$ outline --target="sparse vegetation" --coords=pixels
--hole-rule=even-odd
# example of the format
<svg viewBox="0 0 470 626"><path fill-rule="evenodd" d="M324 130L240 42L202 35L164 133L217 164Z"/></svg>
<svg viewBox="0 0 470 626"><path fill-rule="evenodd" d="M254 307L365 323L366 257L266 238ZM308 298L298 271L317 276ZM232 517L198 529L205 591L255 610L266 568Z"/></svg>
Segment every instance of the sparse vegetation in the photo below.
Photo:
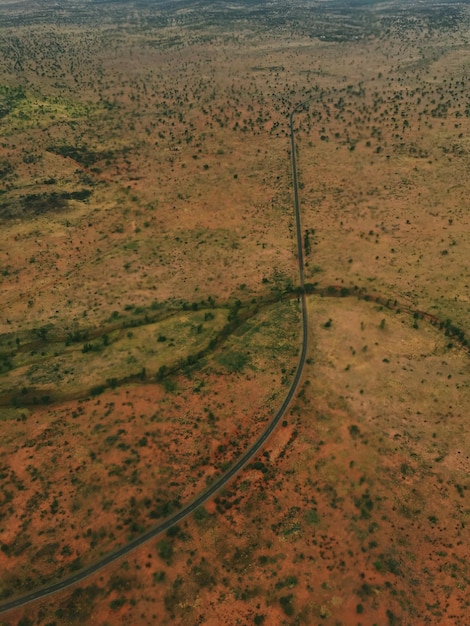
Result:
<svg viewBox="0 0 470 626"><path fill-rule="evenodd" d="M465 50L470 13L463 3L359 4L266 4L242 2L236 5L85 3L55 7L47 0L40 4L2 3L0 10L0 271L3 304L0 325L0 402L2 418L0 461L1 598L11 597L76 571L175 512L228 468L259 434L283 400L298 359L300 324L290 165L289 114L299 102L310 101L295 117L310 344L301 390L263 451L215 498L176 527L78 587L5 616L6 623L139 623L387 623L444 622L465 626L468 614L467 511L468 473L468 269L468 133L470 121Z"/></svg>

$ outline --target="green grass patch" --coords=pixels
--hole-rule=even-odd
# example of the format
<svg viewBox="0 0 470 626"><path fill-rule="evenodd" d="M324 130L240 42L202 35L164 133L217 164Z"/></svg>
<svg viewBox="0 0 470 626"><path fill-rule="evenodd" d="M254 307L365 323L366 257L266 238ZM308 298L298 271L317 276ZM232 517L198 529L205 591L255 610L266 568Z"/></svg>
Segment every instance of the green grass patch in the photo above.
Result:
<svg viewBox="0 0 470 626"><path fill-rule="evenodd" d="M84 334L83 341L70 343L66 342L43 342L40 350L21 351L8 355L7 366L0 378L0 395L6 396L13 393L19 404L26 403L35 397L38 401L46 395L49 401L87 393L91 389L93 394L101 393L106 387L114 387L127 378L136 377L142 381L156 376L158 372L170 370L175 367L196 363L201 353L208 349L211 343L219 334L227 323L228 309L212 309L210 319L206 319L205 311L182 311L160 321L132 328L131 333L127 328L117 329L89 340Z"/></svg>
<svg viewBox="0 0 470 626"><path fill-rule="evenodd" d="M249 356L243 353L233 350L227 350L217 356L216 359L217 362L222 365L230 372L238 372L243 370L245 366L249 363Z"/></svg>

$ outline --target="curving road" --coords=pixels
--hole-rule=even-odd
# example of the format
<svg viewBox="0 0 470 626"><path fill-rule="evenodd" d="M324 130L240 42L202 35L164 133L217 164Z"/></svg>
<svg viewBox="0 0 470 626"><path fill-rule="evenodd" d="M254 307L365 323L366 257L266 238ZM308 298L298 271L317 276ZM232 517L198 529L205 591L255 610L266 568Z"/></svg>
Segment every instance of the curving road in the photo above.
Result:
<svg viewBox="0 0 470 626"><path fill-rule="evenodd" d="M308 344L308 328L307 303L304 287L304 266L302 236L295 143L294 118L295 114L304 108L310 99L296 106L290 114L289 121L291 145L291 157L297 244L300 292L302 315L302 347L295 375L285 399L269 424L257 440L238 460L228 471L217 479L211 486L178 512L129 543L110 553L99 561L90 565L58 582L50 584L6 602L0 604L0 613L21 607L36 600L52 595L84 580L102 568L125 555L180 522L213 496L238 474L241 470L260 450L284 416L298 388L305 364Z"/></svg>

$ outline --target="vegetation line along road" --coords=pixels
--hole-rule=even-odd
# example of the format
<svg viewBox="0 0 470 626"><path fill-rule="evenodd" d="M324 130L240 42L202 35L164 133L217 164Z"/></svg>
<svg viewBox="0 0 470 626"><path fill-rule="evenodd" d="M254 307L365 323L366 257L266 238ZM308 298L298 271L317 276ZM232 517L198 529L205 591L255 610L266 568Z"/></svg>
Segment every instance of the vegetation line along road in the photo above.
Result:
<svg viewBox="0 0 470 626"><path fill-rule="evenodd" d="M302 236L295 143L294 118L295 114L304 108L308 101L296 106L291 113L289 119L291 146L291 157L297 244L301 307L302 311L302 347L295 375L288 392L282 404L267 427L256 441L238 460L228 471L217 479L211 486L178 512L140 536L104 557L100 560L61 580L25 594L10 601L0 604L0 613L23 606L34 601L56 593L84 580L102 568L132 551L146 542L180 522L213 496L238 474L243 467L255 456L270 436L284 416L298 388L306 359L308 340L308 329L307 302L304 287L304 267L302 241Z"/></svg>

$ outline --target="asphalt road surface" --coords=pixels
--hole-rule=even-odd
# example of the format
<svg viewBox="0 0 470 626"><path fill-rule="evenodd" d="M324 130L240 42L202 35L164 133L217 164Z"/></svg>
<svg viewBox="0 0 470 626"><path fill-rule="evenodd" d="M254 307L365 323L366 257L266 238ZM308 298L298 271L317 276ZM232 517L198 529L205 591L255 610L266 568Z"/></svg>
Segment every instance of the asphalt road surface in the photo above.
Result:
<svg viewBox="0 0 470 626"><path fill-rule="evenodd" d="M34 601L51 595L81 582L112 562L122 557L180 522L213 496L231 481L242 469L261 449L284 416L298 388L305 364L308 344L308 328L307 303L304 291L304 266L302 237L295 142L294 119L296 113L304 109L309 100L294 107L289 117L291 148L291 158L296 229L300 293L302 316L302 347L295 375L285 399L267 427L260 436L236 462L229 470L218 478L211 486L178 512L125 545L110 553L102 559L59 581L0 604L0 613L23 606Z"/></svg>

